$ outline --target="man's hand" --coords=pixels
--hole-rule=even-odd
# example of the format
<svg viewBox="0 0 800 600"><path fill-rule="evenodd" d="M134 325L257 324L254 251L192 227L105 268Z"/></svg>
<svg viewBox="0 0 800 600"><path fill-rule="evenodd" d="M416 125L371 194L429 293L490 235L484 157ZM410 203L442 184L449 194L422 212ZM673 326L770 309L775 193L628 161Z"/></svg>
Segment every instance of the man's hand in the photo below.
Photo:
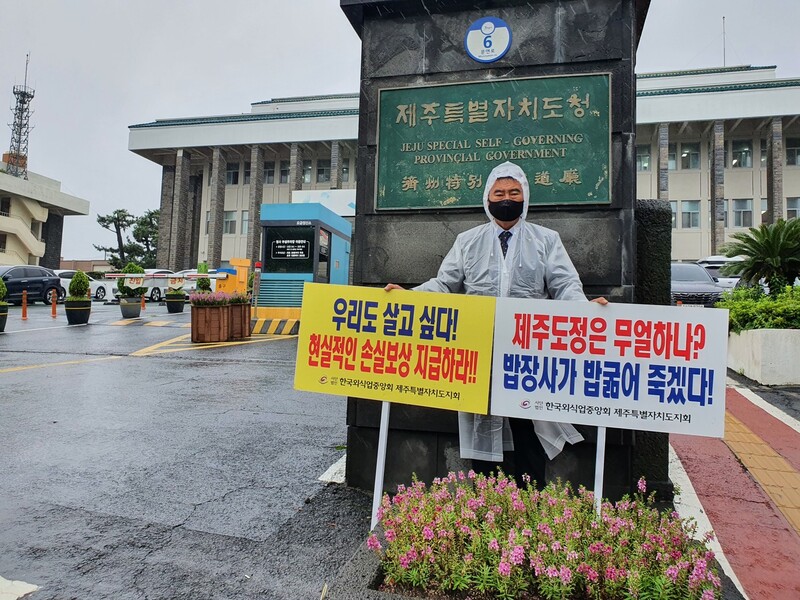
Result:
<svg viewBox="0 0 800 600"><path fill-rule="evenodd" d="M591 300L591 302L597 303L604 306L610 303L609 302L605 297L599 297Z"/></svg>
<svg viewBox="0 0 800 600"><path fill-rule="evenodd" d="M389 283L385 286L384 290L388 292L395 289L403 290L406 289L397 284Z"/></svg>

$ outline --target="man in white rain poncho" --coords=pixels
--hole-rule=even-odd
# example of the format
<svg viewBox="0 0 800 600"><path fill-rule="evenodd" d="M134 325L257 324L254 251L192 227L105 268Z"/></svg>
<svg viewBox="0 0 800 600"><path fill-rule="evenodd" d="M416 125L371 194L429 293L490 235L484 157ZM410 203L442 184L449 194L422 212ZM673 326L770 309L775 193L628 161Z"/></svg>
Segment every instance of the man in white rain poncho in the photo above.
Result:
<svg viewBox="0 0 800 600"><path fill-rule="evenodd" d="M483 196L484 208L490 223L475 227L457 236L454 245L442 262L436 277L414 288L422 291L525 298L550 298L558 300L586 300L579 277L556 231L525 222L529 204L529 184L521 167L506 161L493 169L487 180ZM550 460L559 454L566 442L573 444L583 440L581 434L570 424L486 416L459 412L458 419L461 457L491 463L487 465L476 465L481 471L503 462L503 452L513 450L516 476L527 473L541 484L544 480L545 453ZM402 289L398 285L389 283L385 290ZM594 300L606 305L604 297Z"/></svg>

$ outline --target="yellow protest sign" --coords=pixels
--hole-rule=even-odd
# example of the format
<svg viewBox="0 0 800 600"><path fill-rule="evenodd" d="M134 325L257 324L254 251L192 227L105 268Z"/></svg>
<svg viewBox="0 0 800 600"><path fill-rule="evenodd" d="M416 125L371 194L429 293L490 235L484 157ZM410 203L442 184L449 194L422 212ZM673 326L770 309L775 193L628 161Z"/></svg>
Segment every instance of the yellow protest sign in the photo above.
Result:
<svg viewBox="0 0 800 600"><path fill-rule="evenodd" d="M352 286L306 283L304 288L295 377L295 389L482 414L487 414L491 363L495 298L491 297L428 293Z"/></svg>

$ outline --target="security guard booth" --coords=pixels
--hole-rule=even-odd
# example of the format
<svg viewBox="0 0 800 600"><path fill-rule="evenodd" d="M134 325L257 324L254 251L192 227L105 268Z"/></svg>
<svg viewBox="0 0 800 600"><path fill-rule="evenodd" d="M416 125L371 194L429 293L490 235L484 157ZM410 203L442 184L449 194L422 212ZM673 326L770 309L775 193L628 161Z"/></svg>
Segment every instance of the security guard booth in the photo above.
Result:
<svg viewBox="0 0 800 600"><path fill-rule="evenodd" d="M262 266L255 309L254 333L296 334L299 330L299 324L304 282L343 284L349 283L349 265L352 227L349 222L319 203L299 203L295 204L266 204L261 206L262 246Z"/></svg>

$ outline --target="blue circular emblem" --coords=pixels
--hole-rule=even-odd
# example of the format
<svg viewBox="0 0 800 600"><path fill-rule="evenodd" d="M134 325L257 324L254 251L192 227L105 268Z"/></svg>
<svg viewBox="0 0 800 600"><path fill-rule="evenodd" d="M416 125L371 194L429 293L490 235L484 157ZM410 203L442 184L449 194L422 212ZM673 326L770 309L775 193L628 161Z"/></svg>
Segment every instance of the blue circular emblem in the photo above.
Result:
<svg viewBox="0 0 800 600"><path fill-rule="evenodd" d="M511 30L505 21L496 17L485 17L472 23L465 34L464 43L466 52L473 60L483 63L495 62L504 56L510 48L512 40Z"/></svg>

